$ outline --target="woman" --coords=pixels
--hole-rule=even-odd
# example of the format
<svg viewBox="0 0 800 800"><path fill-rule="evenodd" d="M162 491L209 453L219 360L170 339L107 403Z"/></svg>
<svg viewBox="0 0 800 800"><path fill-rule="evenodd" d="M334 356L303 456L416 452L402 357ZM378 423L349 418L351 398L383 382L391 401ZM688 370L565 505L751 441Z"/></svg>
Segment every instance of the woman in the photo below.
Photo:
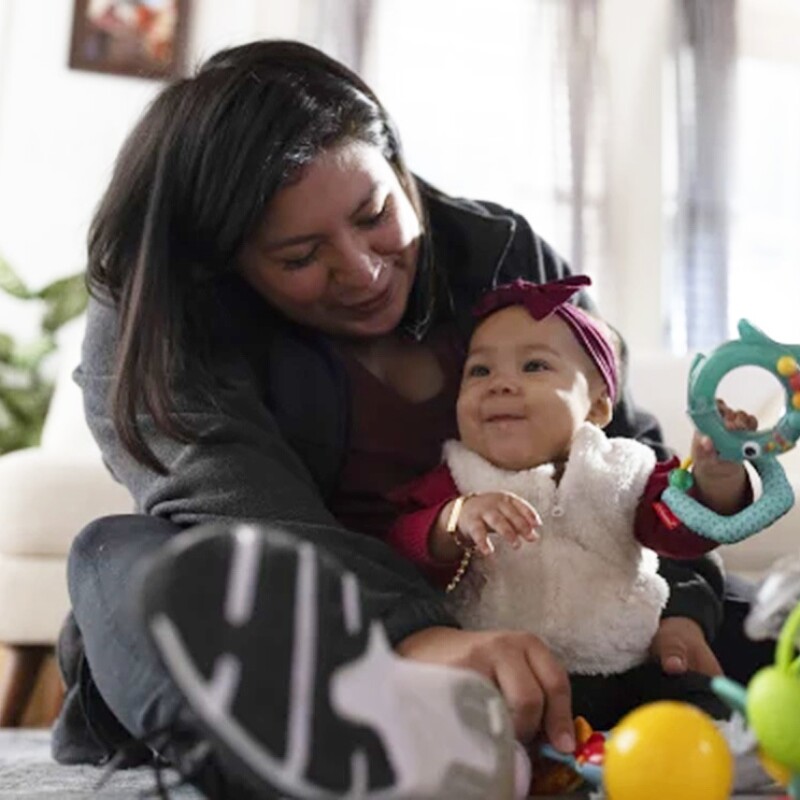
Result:
<svg viewBox="0 0 800 800"><path fill-rule="evenodd" d="M494 700L502 695L517 737L527 739L540 729L563 751L573 748L568 676L540 640L518 632L462 632L442 607L441 597L379 540L393 513L382 493L435 466L441 442L454 432L453 399L474 299L495 282L520 277L537 282L562 277L568 270L521 217L497 206L453 200L414 178L405 166L396 133L378 100L356 75L312 48L289 42L259 42L218 53L194 77L167 86L128 138L93 224L89 242L89 277L93 295L79 380L89 423L111 471L134 495L140 515L99 520L78 536L70 556L69 579L73 610L59 650L70 693L54 739L59 760L103 760L132 737L183 766L210 795L312 797L385 790L384 796L469 796L501 796L507 719ZM652 649L667 671L719 669L707 644L721 613L719 572L700 561L693 567L665 565L673 596ZM611 430L661 446L658 426L622 400ZM343 521L374 518L369 530L349 531ZM422 702L427 723L413 721ZM489 739L497 757L484 762Z"/></svg>

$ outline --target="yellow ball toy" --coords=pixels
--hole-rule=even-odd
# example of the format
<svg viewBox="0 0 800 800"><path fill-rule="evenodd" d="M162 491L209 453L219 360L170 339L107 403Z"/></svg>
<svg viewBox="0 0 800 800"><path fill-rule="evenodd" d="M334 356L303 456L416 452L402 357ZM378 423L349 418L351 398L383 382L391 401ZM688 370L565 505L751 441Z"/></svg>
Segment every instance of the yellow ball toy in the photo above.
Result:
<svg viewBox="0 0 800 800"><path fill-rule="evenodd" d="M727 800L732 789L734 773L733 759L725 740L709 716L684 702L660 701L643 706L626 715L613 729L605 747L603 781L608 800Z"/></svg>

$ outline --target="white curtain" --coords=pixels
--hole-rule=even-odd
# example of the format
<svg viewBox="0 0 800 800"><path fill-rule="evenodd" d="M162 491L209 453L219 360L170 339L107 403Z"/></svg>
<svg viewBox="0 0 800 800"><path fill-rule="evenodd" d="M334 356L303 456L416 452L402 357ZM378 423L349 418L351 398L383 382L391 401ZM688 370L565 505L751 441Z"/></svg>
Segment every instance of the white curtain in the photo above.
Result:
<svg viewBox="0 0 800 800"><path fill-rule="evenodd" d="M587 270L587 249L597 260L602 250L600 231L604 190L601 170L602 162L598 156L600 106L596 101L602 96L597 73L598 15L598 0L570 0L559 4L557 24L565 28L565 47L558 53L563 60L561 69L556 72L557 81L566 85L569 112L568 161L569 168L568 199L570 218L570 242L569 261L575 273Z"/></svg>
<svg viewBox="0 0 800 800"><path fill-rule="evenodd" d="M374 0L368 18L364 75L397 121L412 170L449 193L497 202L524 214L536 231L551 243L573 268L597 276L602 273L603 250L601 221L605 190L604 164L602 158L604 110L603 72L597 68L598 0Z"/></svg>
<svg viewBox="0 0 800 800"><path fill-rule="evenodd" d="M679 21L675 61L678 180L675 259L676 294L674 306L681 324L673 324L672 336L675 349L705 349L715 346L728 336L728 300L730 197L732 182L736 47L736 0L676 0Z"/></svg>
<svg viewBox="0 0 800 800"><path fill-rule="evenodd" d="M316 7L316 29L313 38L325 52L341 61L359 74L363 72L365 55L370 33L370 23L374 5L373 0L313 0L312 5Z"/></svg>

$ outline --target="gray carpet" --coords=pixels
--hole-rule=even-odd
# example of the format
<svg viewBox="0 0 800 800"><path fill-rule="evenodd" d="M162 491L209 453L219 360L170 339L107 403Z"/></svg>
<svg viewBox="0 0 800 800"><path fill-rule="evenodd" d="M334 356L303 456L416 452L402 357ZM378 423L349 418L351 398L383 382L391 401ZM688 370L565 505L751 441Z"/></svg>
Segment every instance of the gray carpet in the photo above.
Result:
<svg viewBox="0 0 800 800"><path fill-rule="evenodd" d="M82 766L60 766L51 760L49 752L49 730L20 730L2 729L0 733L0 798L53 798L58 797L62 800L86 800L94 797L109 800L117 800L137 798L154 790L156 785L152 770L148 768L121 770L114 774L102 790L95 793L93 789L103 772L101 768ZM194 800L202 796L190 787L182 787L169 793L175 800ZM174 773L164 772L165 780L170 783L177 779Z"/></svg>
<svg viewBox="0 0 800 800"><path fill-rule="evenodd" d="M152 770L145 768L118 771L101 791L94 793L94 787L103 773L103 769L84 766L63 767L51 760L49 750L49 732L45 730L22 730L0 729L0 798L58 798L62 800L86 800L90 798L109 800L131 800L152 793L156 786ZM201 795L191 787L185 786L170 792L170 797L176 800L200 800ZM737 800L762 800L766 797L780 797L777 793L766 791L760 794L736 795ZM170 783L176 779L175 773L165 772L165 780ZM573 795L572 797L586 797L586 795Z"/></svg>

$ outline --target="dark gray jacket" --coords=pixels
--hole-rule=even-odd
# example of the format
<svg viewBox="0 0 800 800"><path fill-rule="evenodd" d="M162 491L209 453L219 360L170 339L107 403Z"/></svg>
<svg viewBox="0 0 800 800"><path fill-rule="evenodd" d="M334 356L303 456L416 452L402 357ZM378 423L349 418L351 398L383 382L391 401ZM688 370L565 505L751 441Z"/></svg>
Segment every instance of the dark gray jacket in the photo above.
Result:
<svg viewBox="0 0 800 800"><path fill-rule="evenodd" d="M323 335L281 321L236 275L220 284L213 318L220 350L216 373L225 379L213 402L187 392L177 392L177 407L200 433L198 442L185 445L163 436L144 420L148 441L171 472L163 477L138 463L123 449L114 430L107 406L115 340L116 314L111 307L92 301L81 366L75 376L84 391L87 419L111 471L130 490L141 513L167 517L183 527L219 519L279 520L289 524L322 524L349 537L329 513L324 501L335 485L348 440L350 402L345 371ZM422 183L429 234L403 325L420 340L437 321L454 318L466 339L471 329L469 310L478 296L490 286L519 276L538 283L565 276L569 268L533 231L521 216L493 204L453 199ZM662 571L673 589L667 614L696 618L711 639L721 619L721 575L710 561L666 563ZM632 437L650 444L662 458L665 454L660 429L653 417L635 410L626 391L615 412L608 434ZM398 607L387 622L393 639L419 624L415 613ZM591 305L585 295L578 302Z"/></svg>

